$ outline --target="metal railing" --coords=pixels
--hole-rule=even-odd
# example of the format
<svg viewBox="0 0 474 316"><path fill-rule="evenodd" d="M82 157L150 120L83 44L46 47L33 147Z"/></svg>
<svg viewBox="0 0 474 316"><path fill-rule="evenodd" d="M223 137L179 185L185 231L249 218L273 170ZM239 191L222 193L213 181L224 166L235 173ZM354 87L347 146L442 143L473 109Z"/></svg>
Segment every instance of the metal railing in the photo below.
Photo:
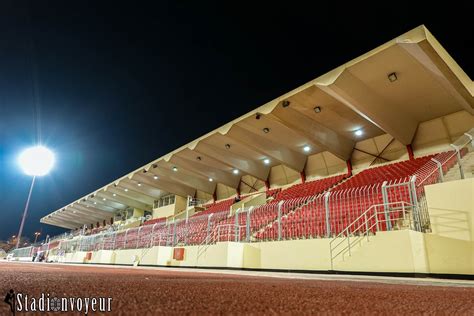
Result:
<svg viewBox="0 0 474 316"><path fill-rule="evenodd" d="M334 260L340 256L344 256L347 252L351 256L353 248L364 240L369 241L370 237L381 231L388 231L404 229L415 229L418 225L412 215L415 206L401 200L401 202L395 202L373 205L351 223L330 242L330 251L331 269L334 269Z"/></svg>

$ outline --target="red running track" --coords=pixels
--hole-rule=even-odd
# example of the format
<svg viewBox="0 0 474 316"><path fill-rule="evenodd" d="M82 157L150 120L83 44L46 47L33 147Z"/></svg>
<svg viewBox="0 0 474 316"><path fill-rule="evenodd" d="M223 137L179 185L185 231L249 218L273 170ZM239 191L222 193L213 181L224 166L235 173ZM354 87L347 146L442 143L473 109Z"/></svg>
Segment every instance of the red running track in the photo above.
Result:
<svg viewBox="0 0 474 316"><path fill-rule="evenodd" d="M112 296L112 312L104 315L176 315L187 314L192 315L255 314L290 314L294 315L309 314L399 315L416 314L461 315L474 315L474 287L457 287L377 283L373 282L333 281L277 278L164 270L63 265L53 264L25 264L0 262L0 293L2 297L0 304L0 315L9 315L9 308L3 301L5 293L10 289L34 296L39 296L41 291L59 296L90 297ZM50 313L54 315L65 315L65 313Z"/></svg>

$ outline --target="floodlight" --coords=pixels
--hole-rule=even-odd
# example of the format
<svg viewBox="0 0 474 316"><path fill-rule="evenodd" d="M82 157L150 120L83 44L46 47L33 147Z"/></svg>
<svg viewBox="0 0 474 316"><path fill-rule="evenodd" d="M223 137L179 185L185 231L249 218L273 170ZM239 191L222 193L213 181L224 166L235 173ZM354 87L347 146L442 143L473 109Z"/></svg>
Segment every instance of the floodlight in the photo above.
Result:
<svg viewBox="0 0 474 316"><path fill-rule="evenodd" d="M53 152L47 148L43 146L34 146L23 151L18 158L18 162L24 173L31 176L43 176L49 173L53 167L55 162L55 158Z"/></svg>

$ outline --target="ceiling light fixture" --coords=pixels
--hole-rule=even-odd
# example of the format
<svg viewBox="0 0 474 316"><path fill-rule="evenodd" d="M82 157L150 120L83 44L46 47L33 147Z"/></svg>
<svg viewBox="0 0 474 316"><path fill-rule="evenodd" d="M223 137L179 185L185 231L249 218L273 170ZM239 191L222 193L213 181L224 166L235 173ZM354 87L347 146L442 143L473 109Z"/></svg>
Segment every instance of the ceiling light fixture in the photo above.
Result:
<svg viewBox="0 0 474 316"><path fill-rule="evenodd" d="M397 81L398 77L397 79L397 76L395 72L391 72L393 73L388 74L388 78L390 82L394 82Z"/></svg>
<svg viewBox="0 0 474 316"><path fill-rule="evenodd" d="M201 156L197 156L196 160L197 159L199 161L203 160L202 159Z"/></svg>
<svg viewBox="0 0 474 316"><path fill-rule="evenodd" d="M158 176L156 175L152 177L154 178L153 179L157 180L158 178Z"/></svg>
<svg viewBox="0 0 474 316"><path fill-rule="evenodd" d="M128 192L128 188L125 188L124 191L127 192Z"/></svg>
<svg viewBox="0 0 474 316"><path fill-rule="evenodd" d="M232 148L231 147L231 145L229 144L225 144L225 148L228 149Z"/></svg>
<svg viewBox="0 0 474 316"><path fill-rule="evenodd" d="M210 180L208 181L213 182L213 179L211 178L208 179Z"/></svg>
<svg viewBox="0 0 474 316"><path fill-rule="evenodd" d="M177 170L179 169L175 166L171 169L175 172L179 171Z"/></svg>
<svg viewBox="0 0 474 316"><path fill-rule="evenodd" d="M142 186L142 183L139 183L136 185L141 186Z"/></svg>
<svg viewBox="0 0 474 316"><path fill-rule="evenodd" d="M116 195L117 194L113 193L113 196L116 197Z"/></svg>
<svg viewBox="0 0 474 316"><path fill-rule="evenodd" d="M101 199L104 201L106 201L106 198Z"/></svg>
<svg viewBox="0 0 474 316"><path fill-rule="evenodd" d="M239 170L238 169L234 169L233 172L233 174L237 175L238 173L239 175Z"/></svg>
<svg viewBox="0 0 474 316"><path fill-rule="evenodd" d="M261 116L258 112L255 117L257 120L260 120Z"/></svg>
<svg viewBox="0 0 474 316"><path fill-rule="evenodd" d="M357 136L362 136L363 135L363 131L359 129L360 130L357 130L353 133Z"/></svg>
<svg viewBox="0 0 474 316"><path fill-rule="evenodd" d="M307 145L303 147L303 151L305 152L309 152L311 149L312 148L308 145Z"/></svg>
<svg viewBox="0 0 474 316"><path fill-rule="evenodd" d="M282 103L282 107L285 108L289 106L290 105L290 101L286 100L285 99Z"/></svg>
<svg viewBox="0 0 474 316"><path fill-rule="evenodd" d="M270 165L270 159L267 158L263 160L264 164L268 165L269 163Z"/></svg>
<svg viewBox="0 0 474 316"><path fill-rule="evenodd" d="M320 113L321 111L321 107L320 106L316 106L314 109L315 114L316 113Z"/></svg>
<svg viewBox="0 0 474 316"><path fill-rule="evenodd" d="M269 133L270 131L270 129L266 127L264 128L263 129L264 134L265 133Z"/></svg>

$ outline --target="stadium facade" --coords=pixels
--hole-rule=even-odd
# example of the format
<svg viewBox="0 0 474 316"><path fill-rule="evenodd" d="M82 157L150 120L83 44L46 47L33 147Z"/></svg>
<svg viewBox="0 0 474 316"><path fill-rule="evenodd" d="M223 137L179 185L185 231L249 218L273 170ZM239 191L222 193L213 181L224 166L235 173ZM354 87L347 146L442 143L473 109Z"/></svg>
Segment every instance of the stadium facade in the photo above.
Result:
<svg viewBox="0 0 474 316"><path fill-rule="evenodd" d="M41 219L43 223L71 229L70 233L54 238L42 246L16 250L16 259L27 258L41 251L49 260L70 263L131 264L170 266L205 267L447 275L474 275L474 157L472 140L474 135L474 83L424 26L420 26L244 115L180 148L53 212Z"/></svg>

